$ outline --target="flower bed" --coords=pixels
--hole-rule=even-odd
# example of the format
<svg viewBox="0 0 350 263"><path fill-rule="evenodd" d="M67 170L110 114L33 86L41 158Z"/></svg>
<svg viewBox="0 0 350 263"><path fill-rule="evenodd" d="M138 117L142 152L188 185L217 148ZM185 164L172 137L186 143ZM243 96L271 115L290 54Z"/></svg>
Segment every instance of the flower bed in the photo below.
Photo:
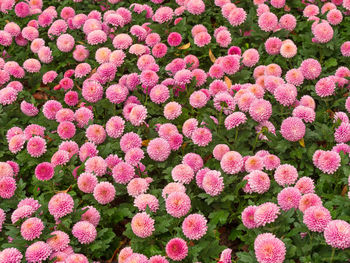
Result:
<svg viewBox="0 0 350 263"><path fill-rule="evenodd" d="M35 0L26 1L0 0L0 248L0 263L39 262L117 262L121 263L214 262L270 263L287 262L346 262L350 259L349 156L350 126L349 119L350 5L348 0L317 1L267 0L241 1L219 0L84 1L80 0L49 1Z"/></svg>

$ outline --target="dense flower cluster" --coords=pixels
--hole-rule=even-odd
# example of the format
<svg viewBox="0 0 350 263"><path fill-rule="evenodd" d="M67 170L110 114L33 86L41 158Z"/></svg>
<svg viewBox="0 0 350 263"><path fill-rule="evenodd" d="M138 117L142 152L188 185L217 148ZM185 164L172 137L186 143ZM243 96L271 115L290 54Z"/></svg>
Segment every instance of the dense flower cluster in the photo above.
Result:
<svg viewBox="0 0 350 263"><path fill-rule="evenodd" d="M83 262L156 263L185 262L208 263L218 259L224 263L237 262L281 263L285 261L321 262L321 256L330 262L346 262L350 257L350 217L347 209L350 196L349 158L350 154L350 123L349 70L350 44L348 32L350 0L299 0L295 1L275 0L234 1L230 0L175 0L171 1L85 0L54 1L36 0L0 0L0 238L1 244L0 263L41 262Z"/></svg>

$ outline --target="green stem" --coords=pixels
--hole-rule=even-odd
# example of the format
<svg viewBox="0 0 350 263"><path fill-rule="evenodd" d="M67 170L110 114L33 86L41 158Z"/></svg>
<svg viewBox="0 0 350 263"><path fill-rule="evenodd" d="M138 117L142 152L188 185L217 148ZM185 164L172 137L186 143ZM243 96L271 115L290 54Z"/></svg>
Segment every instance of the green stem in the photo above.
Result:
<svg viewBox="0 0 350 263"><path fill-rule="evenodd" d="M144 106L147 107L148 95L148 89L146 92L146 97L145 101Z"/></svg>
<svg viewBox="0 0 350 263"><path fill-rule="evenodd" d="M332 251L330 262L331 263L333 262L333 260L335 253L335 249L333 246Z"/></svg>
<svg viewBox="0 0 350 263"><path fill-rule="evenodd" d="M235 133L234 144L235 145L237 140L238 134L238 129L240 128L236 127L235 131L236 129Z"/></svg>
<svg viewBox="0 0 350 263"><path fill-rule="evenodd" d="M221 107L220 114L219 113L218 127L220 126L221 122L222 115L223 109L223 107Z"/></svg>
<svg viewBox="0 0 350 263"><path fill-rule="evenodd" d="M256 136L255 141L253 147L253 151L252 149L253 153L254 153L256 146L259 136L261 133L260 131Z"/></svg>

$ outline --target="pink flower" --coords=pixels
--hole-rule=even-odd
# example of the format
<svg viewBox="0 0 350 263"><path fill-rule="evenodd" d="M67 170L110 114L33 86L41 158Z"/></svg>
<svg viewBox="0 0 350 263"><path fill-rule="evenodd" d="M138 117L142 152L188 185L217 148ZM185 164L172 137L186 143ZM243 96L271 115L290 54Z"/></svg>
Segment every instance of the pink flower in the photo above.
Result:
<svg viewBox="0 0 350 263"><path fill-rule="evenodd" d="M277 16L273 13L269 12L264 12L258 19L258 24L261 30L268 32L272 31L276 28L278 24L278 20Z"/></svg>
<svg viewBox="0 0 350 263"><path fill-rule="evenodd" d="M38 180L43 181L47 181L51 179L54 175L54 167L51 163L45 162L41 162L43 163L38 164L35 169L35 175Z"/></svg>
<svg viewBox="0 0 350 263"><path fill-rule="evenodd" d="M206 32L200 32L194 36L194 41L195 45L199 46L197 47L202 47L209 44L211 42L211 38L210 34L209 34Z"/></svg>
<svg viewBox="0 0 350 263"><path fill-rule="evenodd" d="M16 182L14 178L7 176L3 176L5 177L0 177L0 197L6 199L10 199L14 194L17 187L16 186Z"/></svg>
<svg viewBox="0 0 350 263"><path fill-rule="evenodd" d="M303 220L304 224L308 227L309 230L319 232L323 232L325 229L327 225L332 219L330 213L327 209L322 206L313 206L311 207L310 207L304 211Z"/></svg>
<svg viewBox="0 0 350 263"><path fill-rule="evenodd" d="M267 39L265 43L265 49L267 53L271 55L275 55L279 54L281 46L282 46L282 42L279 38L275 37L271 37Z"/></svg>
<svg viewBox="0 0 350 263"><path fill-rule="evenodd" d="M299 210L303 212L304 213L307 208L314 206L322 206L322 202L320 198L320 197L315 194L311 193L306 193L308 194L303 195L299 202Z"/></svg>
<svg viewBox="0 0 350 263"><path fill-rule="evenodd" d="M339 153L332 151L323 151L319 158L318 159L317 164L316 166L323 172L328 174L332 174L335 173L340 166L341 164L341 159Z"/></svg>
<svg viewBox="0 0 350 263"><path fill-rule="evenodd" d="M122 249L121 250L118 257L118 262L121 263L126 263L128 258L133 255L133 249L132 251L131 247L126 247Z"/></svg>
<svg viewBox="0 0 350 263"><path fill-rule="evenodd" d="M305 78L305 79L312 80L313 80L319 77L320 73L321 75L322 68L320 64L317 60L309 58L303 61L300 66L300 70L301 70Z"/></svg>
<svg viewBox="0 0 350 263"><path fill-rule="evenodd" d="M280 50L280 54L284 57L288 59L294 57L297 53L297 47L294 43L293 41L289 40L285 40L282 44Z"/></svg>
<svg viewBox="0 0 350 263"><path fill-rule="evenodd" d="M189 165L185 164L179 164L172 169L171 174L174 181L179 182L185 184L189 184L194 177L194 172L192 168Z"/></svg>
<svg viewBox="0 0 350 263"><path fill-rule="evenodd" d="M341 220L331 220L333 221L329 222L324 231L324 236L326 243L335 248L344 249L346 249L350 247L350 224L345 221Z"/></svg>
<svg viewBox="0 0 350 263"><path fill-rule="evenodd" d="M242 221L243 225L249 229L252 229L257 227L257 225L255 221L254 220L254 214L257 208L257 206L248 206L243 210L241 215L242 219Z"/></svg>
<svg viewBox="0 0 350 263"><path fill-rule="evenodd" d="M334 133L334 137L336 142L339 143L347 143L350 139L350 124L345 122L342 122L336 129Z"/></svg>
<svg viewBox="0 0 350 263"><path fill-rule="evenodd" d="M0 162L0 177L4 177L6 176L13 177L14 175L14 171L12 167L9 163L5 162Z"/></svg>
<svg viewBox="0 0 350 263"><path fill-rule="evenodd" d="M246 11L242 8L236 7L238 8L233 8L229 13L228 17L227 18L230 24L235 27L239 26L244 23L247 17L247 15Z"/></svg>
<svg viewBox="0 0 350 263"><path fill-rule="evenodd" d="M259 59L260 58L259 53L256 49L252 48L247 50L243 53L242 58L243 58L242 62L245 66L249 67L253 67L254 65L258 63Z"/></svg>
<svg viewBox="0 0 350 263"><path fill-rule="evenodd" d="M284 164L282 165L281 165L275 170L274 177L277 183L282 186L294 184L298 177L298 172L294 166L288 164Z"/></svg>
<svg viewBox="0 0 350 263"><path fill-rule="evenodd" d="M277 197L279 207L280 206L282 210L286 211L293 208L298 208L299 202L301 198L301 194L299 190L295 187L288 187L281 190Z"/></svg>
<svg viewBox="0 0 350 263"><path fill-rule="evenodd" d="M133 166L127 163L123 162L119 162L119 163L115 165L112 171L112 175L115 181L120 184L127 184L135 175L135 171Z"/></svg>
<svg viewBox="0 0 350 263"><path fill-rule="evenodd" d="M95 187L93 193L93 195L97 202L103 205L109 203L114 200L116 192L115 188L114 187L111 183L107 182L99 182Z"/></svg>
<svg viewBox="0 0 350 263"><path fill-rule="evenodd" d="M87 34L87 40L90 45L96 45L101 44L107 41L107 36L105 32L101 30L95 30Z"/></svg>
<svg viewBox="0 0 350 263"><path fill-rule="evenodd" d="M172 9L172 8L165 6L161 6L163 7L158 8L154 15L153 14L152 20L156 22L161 24L171 20L173 17L174 13Z"/></svg>
<svg viewBox="0 0 350 263"><path fill-rule="evenodd" d="M207 222L206 218L202 215L198 214L191 214L185 218L182 224L182 230L185 236L189 239L194 240L198 240L203 237L206 233L208 228L207 226Z"/></svg>
<svg viewBox="0 0 350 263"><path fill-rule="evenodd" d="M221 160L225 153L229 152L230 150L229 146L228 146L225 144L218 144L214 147L213 151L213 155L216 160L221 161Z"/></svg>
<svg viewBox="0 0 350 263"><path fill-rule="evenodd" d="M315 88L316 94L321 97L325 97L333 95L336 87L334 80L330 77L324 77L326 78L322 78L316 83Z"/></svg>
<svg viewBox="0 0 350 263"><path fill-rule="evenodd" d="M155 212L157 211L159 207L159 203L157 198L153 195L149 194L141 194L137 196L134 201L134 206L138 208L140 212L141 211L145 211L147 207L153 212Z"/></svg>
<svg viewBox="0 0 350 263"><path fill-rule="evenodd" d="M154 103L158 104L163 103L170 97L169 90L165 85L160 84L153 87L150 92L150 98Z"/></svg>
<svg viewBox="0 0 350 263"><path fill-rule="evenodd" d="M185 186L180 183L169 183L163 188L162 192L162 196L165 200L169 194L176 192L181 192L185 193L186 191L186 190Z"/></svg>
<svg viewBox="0 0 350 263"><path fill-rule="evenodd" d="M185 193L181 192L172 192L174 193L170 193L166 200L165 204L167 213L174 217L179 218L187 214L189 211L191 207L191 201L190 199Z"/></svg>
<svg viewBox="0 0 350 263"><path fill-rule="evenodd" d="M254 249L257 261L260 263L281 263L284 261L286 253L286 248L283 242L272 234L268 233L263 233L265 234L259 234L255 240L254 243Z"/></svg>
<svg viewBox="0 0 350 263"><path fill-rule="evenodd" d="M295 186L302 194L313 193L314 191L314 183L312 179L308 177L302 177L296 182Z"/></svg>
<svg viewBox="0 0 350 263"><path fill-rule="evenodd" d="M147 109L145 106L141 105L135 105L131 110L129 114L129 121L135 126L140 126L145 123L145 119L147 118Z"/></svg>
<svg viewBox="0 0 350 263"><path fill-rule="evenodd" d="M330 10L327 14L327 21L332 25L336 25L340 24L343 20L343 16L341 11L336 9L334 9Z"/></svg>
<svg viewBox="0 0 350 263"><path fill-rule="evenodd" d="M137 134L133 132L130 132L123 135L120 140L120 147L122 151L126 153L129 150L133 148L141 148L142 141L141 137Z"/></svg>
<svg viewBox="0 0 350 263"><path fill-rule="evenodd" d="M86 130L86 136L88 139L90 141L98 145L104 142L106 138L106 133L104 129L101 125L95 124L91 124Z"/></svg>
<svg viewBox="0 0 350 263"><path fill-rule="evenodd" d="M211 170L212 171L207 171L204 175L202 180L201 185L205 192L211 196L216 196L220 194L223 190L224 186L223 177L222 177L220 172L219 171Z"/></svg>
<svg viewBox="0 0 350 263"><path fill-rule="evenodd" d="M168 142L164 139L160 138L155 138L150 141L147 147L147 152L150 158L153 160L161 162L166 160L169 156L171 152L170 146Z"/></svg>
<svg viewBox="0 0 350 263"><path fill-rule="evenodd" d="M81 219L83 221L87 221L89 222L96 227L99 223L101 217L100 214L97 209L91 206L87 206L81 209L83 210L87 210L86 212L82 214Z"/></svg>
<svg viewBox="0 0 350 263"><path fill-rule="evenodd" d="M135 166L139 165L140 161L144 158L144 153L142 149L138 148L133 148L129 150L128 150L125 155L125 161L129 164L133 166Z"/></svg>
<svg viewBox="0 0 350 263"><path fill-rule="evenodd" d="M74 137L76 130L75 126L72 122L68 121L61 121L57 128L57 132L60 137L60 138L65 139L70 139L73 137Z"/></svg>
<svg viewBox="0 0 350 263"><path fill-rule="evenodd" d="M51 198L48 204L48 208L51 215L52 215L57 219L58 219L65 216L70 213L73 212L74 205L74 201L72 197L69 194L65 193L58 193Z"/></svg>
<svg viewBox="0 0 350 263"><path fill-rule="evenodd" d="M228 174L235 174L241 171L241 170L243 166L243 159L241 155L238 152L234 151L230 151L226 153L225 153L222 158L220 164L223 171Z"/></svg>
<svg viewBox="0 0 350 263"><path fill-rule="evenodd" d="M3 263L20 263L22 260L23 256L20 251L16 248L7 248L3 250L2 250L0 254L0 262Z"/></svg>
<svg viewBox="0 0 350 263"><path fill-rule="evenodd" d="M264 172L258 170L254 170L248 174L247 177L249 186L252 192L255 192L260 194L264 193L269 190L270 186L270 180L267 174Z"/></svg>
<svg viewBox="0 0 350 263"><path fill-rule="evenodd" d="M199 146L204 147L208 145L212 140L212 135L211 131L207 128L198 128L193 131L191 138L194 144Z"/></svg>
<svg viewBox="0 0 350 263"><path fill-rule="evenodd" d="M189 102L192 107L197 108L202 108L207 104L208 100L209 99L205 93L199 90L200 91L195 91L190 95Z"/></svg>
<svg viewBox="0 0 350 263"><path fill-rule="evenodd" d="M181 34L180 34L177 32L171 32L168 36L167 41L170 46L174 47L178 46L182 42L182 38Z"/></svg>
<svg viewBox="0 0 350 263"><path fill-rule="evenodd" d="M330 26L328 22L323 22L316 25L312 28L312 32L314 35L317 41L321 43L326 43L330 41L333 37L334 32L332 27Z"/></svg>
<svg viewBox="0 0 350 263"><path fill-rule="evenodd" d="M258 227L263 226L264 226L275 221L280 213L279 207L275 204L270 202L267 202L263 204L258 206L254 214L254 223L255 221Z"/></svg>
<svg viewBox="0 0 350 263"><path fill-rule="evenodd" d="M149 259L149 263L169 263L169 262L164 256L156 255L157 256L153 256Z"/></svg>
<svg viewBox="0 0 350 263"><path fill-rule="evenodd" d="M67 248L69 244L70 240L68 234L62 231L53 231L51 234L52 237L47 240L46 243L49 244L53 251L61 251Z"/></svg>
<svg viewBox="0 0 350 263"><path fill-rule="evenodd" d="M82 254L76 254L75 253L68 255L66 253L67 257L65 260L65 263L73 263L77 262L84 263L88 263L89 261L86 256L85 256ZM74 0L76 1L78 0Z"/></svg>
<svg viewBox="0 0 350 263"><path fill-rule="evenodd" d="M50 256L52 251L49 245L46 243L42 241L37 241L29 246L26 250L25 254L26 260L27 262L32 263L40 262L44 261Z"/></svg>
<svg viewBox="0 0 350 263"><path fill-rule="evenodd" d="M279 23L282 28L285 29L289 31L293 31L295 29L297 22L296 18L293 15L289 14L285 14L280 18Z"/></svg>
<svg viewBox="0 0 350 263"><path fill-rule="evenodd" d="M188 251L188 247L186 243L183 239L179 238L172 238L167 244L165 249L166 251L167 256L171 259L175 261L181 261L187 257Z"/></svg>
<svg viewBox="0 0 350 263"><path fill-rule="evenodd" d="M139 195L143 194L147 191L149 187L149 183L150 183L147 179L143 178L134 178L128 183L127 187L127 191L129 195L133 197L137 197Z"/></svg>
<svg viewBox="0 0 350 263"><path fill-rule="evenodd" d="M142 213L138 213L132 218L131 225L132 230L135 235L141 238L145 238L151 236L154 230L155 230L154 225L154 219L151 218L147 213L143 212Z"/></svg>
<svg viewBox="0 0 350 263"><path fill-rule="evenodd" d="M97 235L97 232L95 227L90 222L86 221L79 221L73 226L72 231L73 236L77 238L80 244L88 244L92 242L96 239Z"/></svg>
<svg viewBox="0 0 350 263"><path fill-rule="evenodd" d="M98 182L96 176L90 173L86 172L87 173L82 173L78 178L77 183L79 190L80 190L85 193L93 193L94 189Z"/></svg>
<svg viewBox="0 0 350 263"><path fill-rule="evenodd" d="M343 56L348 57L350 56L350 41L347 41L343 43L340 48L341 52Z"/></svg>
<svg viewBox="0 0 350 263"><path fill-rule="evenodd" d="M32 117L37 115L39 111L34 105L29 103L25 101L22 101L21 105L20 106L22 112L26 115Z"/></svg>
<svg viewBox="0 0 350 263"><path fill-rule="evenodd" d="M228 249L224 249L221 253L220 257L220 261L224 263L231 263L232 261L231 259L232 249L226 248Z"/></svg>
<svg viewBox="0 0 350 263"><path fill-rule="evenodd" d="M56 43L57 44L57 48L62 52L69 52L73 50L75 43L74 38L69 34L63 34L59 36Z"/></svg>
<svg viewBox="0 0 350 263"><path fill-rule="evenodd" d="M306 128L304 123L303 123L301 119L294 117L288 117L287 119L283 120L280 131L282 135L286 140L291 141L293 142L298 141L304 137Z"/></svg>
<svg viewBox="0 0 350 263"><path fill-rule="evenodd" d="M33 239L39 238L42 233L44 226L43 222L38 218L34 217L32 217L23 222L21 226L21 235L25 240L30 241L35 240Z"/></svg>

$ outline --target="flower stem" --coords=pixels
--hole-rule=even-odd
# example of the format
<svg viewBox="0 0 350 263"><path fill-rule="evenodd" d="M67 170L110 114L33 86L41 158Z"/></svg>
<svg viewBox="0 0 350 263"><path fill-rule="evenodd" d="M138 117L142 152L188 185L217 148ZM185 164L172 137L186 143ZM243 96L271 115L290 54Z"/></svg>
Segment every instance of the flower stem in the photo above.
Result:
<svg viewBox="0 0 350 263"><path fill-rule="evenodd" d="M335 253L335 249L333 246L332 251L330 262L331 263L333 262L333 260Z"/></svg>

